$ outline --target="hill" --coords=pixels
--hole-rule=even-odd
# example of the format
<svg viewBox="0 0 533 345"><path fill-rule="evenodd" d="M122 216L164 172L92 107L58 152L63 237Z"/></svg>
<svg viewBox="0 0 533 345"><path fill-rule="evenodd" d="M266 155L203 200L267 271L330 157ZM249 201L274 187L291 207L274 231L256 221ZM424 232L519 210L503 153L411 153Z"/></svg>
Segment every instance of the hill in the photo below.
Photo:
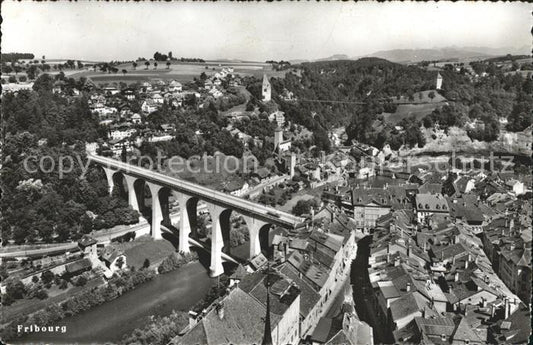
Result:
<svg viewBox="0 0 533 345"><path fill-rule="evenodd" d="M400 49L380 51L367 55L371 57L380 57L394 62L405 63L410 63L424 61L429 61L450 60L455 59L459 60L472 59L482 59L494 56L485 52L459 48L443 48L441 49Z"/></svg>

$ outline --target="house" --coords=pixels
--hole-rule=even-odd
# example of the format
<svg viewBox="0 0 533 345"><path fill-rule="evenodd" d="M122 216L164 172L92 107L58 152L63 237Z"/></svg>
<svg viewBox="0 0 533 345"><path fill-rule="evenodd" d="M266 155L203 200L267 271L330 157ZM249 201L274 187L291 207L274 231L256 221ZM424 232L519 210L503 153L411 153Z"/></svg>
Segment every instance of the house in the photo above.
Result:
<svg viewBox="0 0 533 345"><path fill-rule="evenodd" d="M427 217L433 215L438 215L446 219L449 217L449 213L448 204L445 198L439 193L435 194L417 194L415 197L415 208L417 216L417 220L420 224L425 222Z"/></svg>
<svg viewBox="0 0 533 345"><path fill-rule="evenodd" d="M123 128L116 128L110 131L110 138L113 140L122 140L122 139L130 137L136 133L136 129L121 127Z"/></svg>
<svg viewBox="0 0 533 345"><path fill-rule="evenodd" d="M157 111L158 107L156 103L152 100L151 99L147 99L142 103L141 108L141 109L145 114L149 114L154 112Z"/></svg>
<svg viewBox="0 0 533 345"><path fill-rule="evenodd" d="M107 87L103 88L103 90L106 95L116 95L120 93L120 90L115 87Z"/></svg>
<svg viewBox="0 0 533 345"><path fill-rule="evenodd" d="M270 122L274 122L275 121L277 123L278 127L283 127L285 123L285 119L284 112L278 110L268 115L268 118Z"/></svg>
<svg viewBox="0 0 533 345"><path fill-rule="evenodd" d="M180 82L173 80L169 83L169 85L168 90L173 93L180 92L182 91L182 85Z"/></svg>
<svg viewBox="0 0 533 345"><path fill-rule="evenodd" d="M131 117L130 119L133 124L140 124L142 122L142 118L140 114L136 113L134 113Z"/></svg>
<svg viewBox="0 0 533 345"><path fill-rule="evenodd" d="M247 182L246 181L232 180L225 185L223 189L224 191L225 192L235 196L241 196L248 190L249 186Z"/></svg>
<svg viewBox="0 0 533 345"><path fill-rule="evenodd" d="M526 188L524 183L515 179L510 179L505 182L505 184L508 190L512 191L516 196L522 195L526 193Z"/></svg>
<svg viewBox="0 0 533 345"><path fill-rule="evenodd" d="M97 241L93 238L88 235L84 235L78 242L78 246L84 254L89 256L89 258L93 258L96 259L97 257Z"/></svg>
<svg viewBox="0 0 533 345"><path fill-rule="evenodd" d="M80 274L84 272L89 271L92 267L92 263L90 259L86 258L79 260L65 265L65 271L64 275L70 277L72 277Z"/></svg>
<svg viewBox="0 0 533 345"><path fill-rule="evenodd" d="M171 340L170 344L185 345L203 344L207 345L230 344L261 344L264 337L265 327L265 317L269 312L272 345L294 344L299 342L300 338L299 322L300 290L295 283L286 278L282 273L272 269L269 280L274 281L268 291L265 285L266 274L262 271L258 271L246 276L225 295L199 314L189 312L190 317L189 324L183 336L178 336ZM267 310L267 297L269 301Z"/></svg>
<svg viewBox="0 0 533 345"><path fill-rule="evenodd" d="M126 268L126 257L124 253L112 247L105 247L100 256L101 260L112 273L116 272L122 269Z"/></svg>
<svg viewBox="0 0 533 345"><path fill-rule="evenodd" d="M153 102L160 105L164 103L164 98L161 94L157 93L153 94L151 99L152 99Z"/></svg>
<svg viewBox="0 0 533 345"><path fill-rule="evenodd" d="M391 211L391 196L387 190L380 188L369 188L360 187L352 189L351 193L351 207L353 211L353 218L355 221L357 229L361 229L365 232L375 227L377 219Z"/></svg>
<svg viewBox="0 0 533 345"><path fill-rule="evenodd" d="M135 99L136 98L135 91L133 88L126 88L122 90L122 93L126 99L130 100L130 101Z"/></svg>

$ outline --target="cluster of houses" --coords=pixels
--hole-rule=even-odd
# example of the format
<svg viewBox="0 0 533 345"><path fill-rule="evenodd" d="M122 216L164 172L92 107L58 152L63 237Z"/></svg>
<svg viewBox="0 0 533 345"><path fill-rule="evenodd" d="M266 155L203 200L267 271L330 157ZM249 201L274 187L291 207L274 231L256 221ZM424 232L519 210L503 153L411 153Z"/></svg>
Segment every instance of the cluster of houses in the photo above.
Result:
<svg viewBox="0 0 533 345"><path fill-rule="evenodd" d="M166 81L158 79L144 82L137 87L129 86L121 89L113 86L99 88L88 78L85 88L90 90L89 105L92 112L98 115L101 124L109 127L109 139L106 143L104 149L109 150L115 155L119 155L124 149L128 152L132 151L144 141L154 142L159 141L167 141L173 138L173 125L165 124L158 129L140 131L151 115L166 104L171 108L180 108L187 99L194 99L196 104L202 107L206 100L219 98L225 94L225 90L222 86L223 81L227 81L229 86L240 86L240 77L232 74L234 69L228 66L203 80L204 85L198 90L186 90L181 83L175 80ZM63 92L62 86L57 81L53 91L59 93Z"/></svg>
<svg viewBox="0 0 533 345"><path fill-rule="evenodd" d="M274 229L275 234L268 244L267 254L271 257L270 261L261 253L244 265L240 265L230 277L230 283L226 293L202 311L195 310L189 311L189 324L170 344L218 344L223 338L227 343L244 344L260 344L265 337L265 332L270 331L272 344L295 344L302 340L316 344L373 344L373 329L366 323L361 321L355 309L349 276L352 262L357 251L357 241L364 235L355 230L351 220L336 207L324 207L302 226L294 230ZM270 320L270 328L265 328L265 319ZM267 290L266 279L271 284Z"/></svg>
<svg viewBox="0 0 533 345"><path fill-rule="evenodd" d="M370 286L366 287L370 297L368 304L377 315L381 329L387 330L388 341L396 343L461 344L484 344L488 342L526 343L530 333L528 308L531 294L531 200L526 196L531 194L527 177L503 173L463 172L450 171L446 173L429 172L407 173L390 172L389 181L379 186L365 182L360 186L345 186L323 192L323 199L341 208L353 221L355 228L374 237L370 247L369 270Z"/></svg>

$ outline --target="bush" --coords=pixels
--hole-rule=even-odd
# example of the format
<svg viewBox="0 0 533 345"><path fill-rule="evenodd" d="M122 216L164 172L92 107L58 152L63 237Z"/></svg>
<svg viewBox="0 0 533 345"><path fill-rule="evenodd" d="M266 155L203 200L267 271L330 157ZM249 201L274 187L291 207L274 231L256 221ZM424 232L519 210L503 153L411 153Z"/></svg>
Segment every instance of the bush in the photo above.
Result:
<svg viewBox="0 0 533 345"><path fill-rule="evenodd" d="M191 252L187 254L183 254L173 253L163 260L161 264L159 265L158 270L160 274L169 272L174 270L182 266L187 263L198 260L198 256L195 252Z"/></svg>
<svg viewBox="0 0 533 345"><path fill-rule="evenodd" d="M39 299L44 300L44 299L48 298L48 294L44 289L40 289L35 293L35 297Z"/></svg>
<svg viewBox="0 0 533 345"><path fill-rule="evenodd" d="M169 316L158 318L143 328L141 329L136 329L129 335L123 337L121 344L146 344L163 345L168 344L171 339L178 335L178 332L182 330L188 323L188 317L187 313L181 311L179 312L173 311Z"/></svg>
<svg viewBox="0 0 533 345"><path fill-rule="evenodd" d="M75 280L74 285L77 286L82 286L86 285L87 281L87 278L83 277L85 276L80 276Z"/></svg>
<svg viewBox="0 0 533 345"><path fill-rule="evenodd" d="M47 270L43 272L41 276L41 281L46 285L50 284L54 279L55 278L55 274L49 270Z"/></svg>
<svg viewBox="0 0 533 345"><path fill-rule="evenodd" d="M39 281L39 277L36 275L35 274L32 278L32 282L35 283L37 283Z"/></svg>
<svg viewBox="0 0 533 345"><path fill-rule="evenodd" d="M148 268L150 266L150 262L148 258L147 257L144 261L143 266L143 268Z"/></svg>

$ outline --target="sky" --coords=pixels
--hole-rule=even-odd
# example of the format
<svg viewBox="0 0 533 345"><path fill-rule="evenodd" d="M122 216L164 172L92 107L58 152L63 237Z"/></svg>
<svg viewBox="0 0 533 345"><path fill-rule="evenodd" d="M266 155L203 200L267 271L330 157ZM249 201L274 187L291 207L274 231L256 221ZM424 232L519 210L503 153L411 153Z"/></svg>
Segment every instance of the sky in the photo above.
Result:
<svg viewBox="0 0 533 345"><path fill-rule="evenodd" d="M380 50L401 49L420 49L467 46L496 48L509 47L518 48L531 45L532 5L525 3L489 3L485 2L451 3L447 2L431 3L408 2L386 3L367 2L363 3L327 2L293 3L175 2L49 2L11 1L2 1L2 52L30 52L39 57L105 61L114 60L130 60L140 57L152 57L155 52L167 53L172 50L174 57L196 57L206 59L238 59L250 61L312 59L322 58L337 54L345 54L351 57L363 56Z"/></svg>

